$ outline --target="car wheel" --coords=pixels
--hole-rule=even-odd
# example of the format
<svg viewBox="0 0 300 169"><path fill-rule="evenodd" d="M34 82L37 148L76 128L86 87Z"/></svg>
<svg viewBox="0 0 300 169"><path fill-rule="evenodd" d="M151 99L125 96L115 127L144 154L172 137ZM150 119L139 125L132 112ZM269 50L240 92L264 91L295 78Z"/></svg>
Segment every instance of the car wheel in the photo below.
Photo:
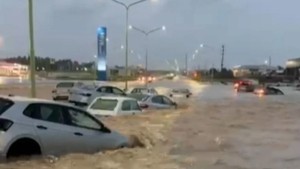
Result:
<svg viewBox="0 0 300 169"><path fill-rule="evenodd" d="M189 98L191 96L187 95L186 98Z"/></svg>

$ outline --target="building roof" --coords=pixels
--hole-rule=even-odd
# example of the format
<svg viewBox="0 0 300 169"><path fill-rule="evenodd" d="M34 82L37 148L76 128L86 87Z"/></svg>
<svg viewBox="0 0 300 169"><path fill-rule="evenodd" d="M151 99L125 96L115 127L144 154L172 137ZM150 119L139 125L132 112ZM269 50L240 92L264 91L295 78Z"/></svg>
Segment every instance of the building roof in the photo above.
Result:
<svg viewBox="0 0 300 169"><path fill-rule="evenodd" d="M270 69L277 70L278 68L274 66L264 65L240 65L236 66L232 69Z"/></svg>
<svg viewBox="0 0 300 169"><path fill-rule="evenodd" d="M286 67L289 68L299 68L300 66L300 58L295 58L293 59L289 59L286 63Z"/></svg>

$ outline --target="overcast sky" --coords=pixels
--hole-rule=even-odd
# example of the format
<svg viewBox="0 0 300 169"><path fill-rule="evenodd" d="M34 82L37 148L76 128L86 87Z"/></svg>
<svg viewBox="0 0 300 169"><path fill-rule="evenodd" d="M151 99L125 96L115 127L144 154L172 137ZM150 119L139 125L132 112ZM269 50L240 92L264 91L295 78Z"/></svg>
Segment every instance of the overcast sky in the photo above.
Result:
<svg viewBox="0 0 300 169"><path fill-rule="evenodd" d="M195 50L204 44L204 48L200 49L199 54L190 64L191 67L200 66L209 66L213 65L220 67L221 44L225 44L225 66L230 67L242 64L263 64L268 57L272 55L272 64L283 65L288 58L299 57L300 19L300 0L155 0L158 2L146 2L133 7L130 12L130 24L143 29L148 30L164 25L168 27L166 31L157 32L149 37L149 67L156 69L167 68L166 59L172 64L175 58L183 68L186 52L191 59ZM124 65L124 52L121 48L125 41L125 9L109 0L33 0L35 9L35 35L36 55L60 58L70 58L82 61L92 60L97 51L96 36L97 27L105 25L108 29L108 65ZM27 0L0 0L0 57L24 55L29 53L28 17ZM143 64L145 52L145 37L140 33L131 31L129 36L130 40L130 49L134 51L129 60L131 64ZM133 2L136 0L119 0L125 3Z"/></svg>

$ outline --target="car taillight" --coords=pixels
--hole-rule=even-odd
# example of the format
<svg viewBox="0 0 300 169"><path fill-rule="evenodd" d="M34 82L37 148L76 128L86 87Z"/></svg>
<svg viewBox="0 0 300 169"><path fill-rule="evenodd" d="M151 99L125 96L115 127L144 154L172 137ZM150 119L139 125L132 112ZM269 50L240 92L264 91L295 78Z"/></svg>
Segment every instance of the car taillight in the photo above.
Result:
<svg viewBox="0 0 300 169"><path fill-rule="evenodd" d="M7 131L13 124L13 122L9 120L5 119L0 119L0 131Z"/></svg>
<svg viewBox="0 0 300 169"><path fill-rule="evenodd" d="M239 86L239 84L237 83L233 86L236 88L240 87Z"/></svg>
<svg viewBox="0 0 300 169"><path fill-rule="evenodd" d="M257 92L260 94L264 94L266 92L262 89Z"/></svg>
<svg viewBox="0 0 300 169"><path fill-rule="evenodd" d="M146 109L149 107L147 104L143 104L139 106L141 107L139 108Z"/></svg>

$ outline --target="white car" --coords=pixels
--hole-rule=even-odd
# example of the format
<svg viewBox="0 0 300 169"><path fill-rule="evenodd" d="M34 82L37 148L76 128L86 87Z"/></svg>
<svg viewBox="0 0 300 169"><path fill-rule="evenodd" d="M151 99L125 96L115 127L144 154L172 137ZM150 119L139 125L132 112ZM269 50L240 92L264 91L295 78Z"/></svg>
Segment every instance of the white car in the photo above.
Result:
<svg viewBox="0 0 300 169"><path fill-rule="evenodd" d="M153 88L140 87L136 88L133 88L127 92L127 96L138 100L139 101L145 97L145 96L150 95L158 95L158 92Z"/></svg>
<svg viewBox="0 0 300 169"><path fill-rule="evenodd" d="M75 88L70 91L69 101L70 103L74 103L77 105L82 105L86 106L90 104L94 99L98 97L107 95L120 96L126 96L126 93L122 90L116 87L112 86L108 86L102 85L104 86L84 86L79 88Z"/></svg>
<svg viewBox="0 0 300 169"><path fill-rule="evenodd" d="M112 116L131 115L139 114L143 113L136 99L125 97L124 97L104 96L103 97L99 97L94 100L87 108L87 111L96 116Z"/></svg>
<svg viewBox="0 0 300 169"><path fill-rule="evenodd" d="M12 96L2 96L0 99L0 157L3 159L20 156L37 155L60 155L70 153L95 153L99 151L124 147L128 146L129 143L128 138L107 128L104 124L89 113L83 110L67 104L46 100Z"/></svg>
<svg viewBox="0 0 300 169"><path fill-rule="evenodd" d="M135 88L133 88L128 91L127 93L130 94L151 94L156 95L159 93L153 88L139 87Z"/></svg>
<svg viewBox="0 0 300 169"><path fill-rule="evenodd" d="M189 98L192 94L189 89L172 89L169 95L171 97L184 97Z"/></svg>
<svg viewBox="0 0 300 169"><path fill-rule="evenodd" d="M54 90L52 90L52 94L53 100L59 100L63 99L64 100L68 100L70 92L71 89L75 87L80 87L84 85L83 83L79 82L59 82L56 86Z"/></svg>
<svg viewBox="0 0 300 169"><path fill-rule="evenodd" d="M143 109L177 109L177 103L173 101L169 98L167 96L161 95L148 95L142 99L139 103L140 107Z"/></svg>

